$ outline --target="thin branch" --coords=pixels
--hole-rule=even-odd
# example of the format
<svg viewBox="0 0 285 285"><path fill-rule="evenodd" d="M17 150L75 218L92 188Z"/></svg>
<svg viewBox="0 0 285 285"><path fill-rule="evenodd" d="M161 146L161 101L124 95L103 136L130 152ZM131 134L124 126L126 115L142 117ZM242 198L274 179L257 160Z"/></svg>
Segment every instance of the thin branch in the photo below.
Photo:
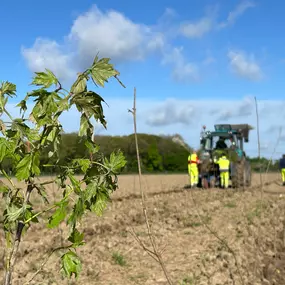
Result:
<svg viewBox="0 0 285 285"><path fill-rule="evenodd" d="M282 127L280 127L279 132L279 134L275 145L272 153L267 165L265 176L266 174L266 178L267 177L269 170L270 164L272 163L273 157L276 152L276 150L279 144L281 137L282 131ZM266 179L265 180L266 182Z"/></svg>
<svg viewBox="0 0 285 285"><path fill-rule="evenodd" d="M4 285L11 285L12 277L12 275L16 261L20 243L21 241L22 232L24 228L25 224L23 220L19 220L17 226L16 232L15 234L15 238L12 249L7 259L7 269L6 271ZM30 180L27 188L23 205L23 209L29 202L31 193L34 188L34 185L33 185Z"/></svg>
<svg viewBox="0 0 285 285"><path fill-rule="evenodd" d="M71 247L72 246L65 246L67 247L61 246L63 247L59 247L52 250L50 251L52 252L48 253L47 257L45 259L42 263L37 270L28 281L27 281L22 285L27 285L31 283L29 282L32 282L37 275L41 272L43 268L50 258L55 252L63 249L67 249Z"/></svg>
<svg viewBox="0 0 285 285"><path fill-rule="evenodd" d="M119 83L122 87L126 88L126 87L118 77L117 75L114 76L115 78Z"/></svg>
<svg viewBox="0 0 285 285"><path fill-rule="evenodd" d="M134 94L133 109L128 111L133 115L134 130L135 142L137 158L138 165L139 179L139 184L141 196L142 206L143 211L146 225L147 226L148 236L153 249L152 251L145 247L138 237L136 237L143 249L149 254L153 254L156 258L162 269L167 280L168 284L173 285L173 283L170 278L170 277L163 260L161 254L158 250L149 222L145 200L144 192L142 188L142 177L141 166L139 150L137 135L136 109L136 88L134 88Z"/></svg>
<svg viewBox="0 0 285 285"><path fill-rule="evenodd" d="M261 154L260 139L259 122L259 118L258 105L256 97L255 98L256 114L257 127L257 131L258 147L258 154L259 162L260 164ZM260 166L260 178L261 194L261 200L263 197L263 184L262 173L261 164Z"/></svg>

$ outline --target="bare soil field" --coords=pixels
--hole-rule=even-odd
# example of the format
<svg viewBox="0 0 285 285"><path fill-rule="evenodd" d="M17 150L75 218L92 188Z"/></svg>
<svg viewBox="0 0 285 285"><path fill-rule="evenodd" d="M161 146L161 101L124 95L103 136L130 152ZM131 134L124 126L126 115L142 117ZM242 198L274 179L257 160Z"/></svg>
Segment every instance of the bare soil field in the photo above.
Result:
<svg viewBox="0 0 285 285"><path fill-rule="evenodd" d="M143 175L143 186L145 192L149 217L158 246L163 252L164 262L174 284L181 285L217 285L236 284L256 285L285 284L285 187L281 186L279 173L271 173L262 176L264 184L263 191L261 191L259 174L253 175L253 187L244 190L222 189L198 190L182 189L188 182L188 175ZM119 176L119 188L112 196L112 201L101 218L90 214L82 221L81 228L85 235L86 244L78 250L83 262L83 268L79 279L68 281L61 278L59 261L60 255L55 253L48 261L46 265L31 284L44 285L67 284L98 284L103 285L116 284L120 285L129 284L168 284L160 267L140 246L131 233L132 229L147 246L149 241L141 205L138 176L134 175ZM63 245L68 234L64 223L59 230L50 230L44 225L37 224L32 226L23 238L14 275L16 285L24 284L33 274L43 261L45 256L51 249ZM3 255L3 231L1 228L0 239L0 259ZM49 193L52 199L56 186L50 186ZM2 258L0 264L0 276L4 275Z"/></svg>

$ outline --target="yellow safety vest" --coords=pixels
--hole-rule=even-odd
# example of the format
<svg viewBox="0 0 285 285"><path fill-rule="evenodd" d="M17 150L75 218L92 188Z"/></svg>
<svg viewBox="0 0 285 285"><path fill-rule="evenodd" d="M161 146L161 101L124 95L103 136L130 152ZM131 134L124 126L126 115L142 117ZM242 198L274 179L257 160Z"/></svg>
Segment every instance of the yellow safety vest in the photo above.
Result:
<svg viewBox="0 0 285 285"><path fill-rule="evenodd" d="M220 171L227 171L229 170L230 162L226 157L227 156L221 156L223 157L219 158L220 159L216 162L219 166Z"/></svg>
<svg viewBox="0 0 285 285"><path fill-rule="evenodd" d="M195 164L196 166L198 159L198 158L197 154L191 154L190 156L189 154L188 161L188 165L190 165L191 163L191 165Z"/></svg>

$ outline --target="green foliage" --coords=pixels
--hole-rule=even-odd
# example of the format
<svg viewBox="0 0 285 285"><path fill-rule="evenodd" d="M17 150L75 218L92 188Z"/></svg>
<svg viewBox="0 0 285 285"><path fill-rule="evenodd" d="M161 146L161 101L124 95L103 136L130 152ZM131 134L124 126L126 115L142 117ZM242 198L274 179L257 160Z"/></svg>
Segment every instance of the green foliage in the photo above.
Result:
<svg viewBox="0 0 285 285"><path fill-rule="evenodd" d="M123 255L122 255L118 252L114 252L112 255L112 259L113 259L115 263L121 266L126 266L126 264L127 264L125 259Z"/></svg>
<svg viewBox="0 0 285 285"><path fill-rule="evenodd" d="M8 274L12 270L15 251L22 235L27 233L28 228L34 223L41 222L45 223L49 229L57 227L65 221L70 229L70 235L66 241L67 245L61 248L62 273L69 278L73 276L78 277L82 267L81 262L75 251L76 247L84 245L84 237L77 227L78 223L87 211L92 212L101 217L110 199L111 193L117 189L117 176L127 163L121 150L111 152L107 157L100 151L100 147L92 140L93 134L92 118L99 122L106 128L107 123L104 116L102 104L103 98L93 91L87 89L87 83L90 79L98 86L104 87L105 83L112 77L119 75L107 58L100 59L96 56L92 66L79 75L69 91L64 89L52 71L46 69L45 72L36 72L31 84L39 88L30 92L17 106L22 114L22 118L13 118L6 108L9 97L16 96L16 86L9 82L2 82L0 88L0 112L8 117L10 121L4 124L1 119L0 158L0 171L7 179L7 184L1 183L0 191L5 201L5 209L3 215L3 222L6 240L8 245L12 246L14 250L8 252L6 268ZM74 150L67 149L63 156L61 150L66 149L62 135L63 129L59 119L63 112L70 110L74 105L81 114L79 136L73 146ZM48 201L45 187L50 183L57 183L63 196L52 204ZM42 173L51 169L57 172L56 180L41 182L38 178ZM34 212L30 197L40 195L43 202L41 211ZM18 181L25 185L22 189L17 188L11 178L10 174L14 174ZM34 103L31 113L26 116L27 104L31 99ZM85 147L83 152L76 154L77 144ZM74 175L79 172L83 173L83 178L79 179ZM85 154L92 155L94 159L90 160Z"/></svg>

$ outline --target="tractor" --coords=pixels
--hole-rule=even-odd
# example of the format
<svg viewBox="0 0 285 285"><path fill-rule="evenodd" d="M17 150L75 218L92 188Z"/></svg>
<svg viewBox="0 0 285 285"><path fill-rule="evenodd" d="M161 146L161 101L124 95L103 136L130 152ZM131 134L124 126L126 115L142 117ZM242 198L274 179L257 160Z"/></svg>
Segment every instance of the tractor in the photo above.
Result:
<svg viewBox="0 0 285 285"><path fill-rule="evenodd" d="M219 166L213 161L217 159L224 153L230 161L230 169L229 171L231 188L242 188L251 186L251 166L244 150L244 141L246 144L249 140L249 132L253 128L247 124L216 124L214 132L206 130L206 126L203 126L200 139L200 148L198 153L200 161L198 168L199 170L199 182L198 187L206 188L219 187L220 183L220 179Z"/></svg>

